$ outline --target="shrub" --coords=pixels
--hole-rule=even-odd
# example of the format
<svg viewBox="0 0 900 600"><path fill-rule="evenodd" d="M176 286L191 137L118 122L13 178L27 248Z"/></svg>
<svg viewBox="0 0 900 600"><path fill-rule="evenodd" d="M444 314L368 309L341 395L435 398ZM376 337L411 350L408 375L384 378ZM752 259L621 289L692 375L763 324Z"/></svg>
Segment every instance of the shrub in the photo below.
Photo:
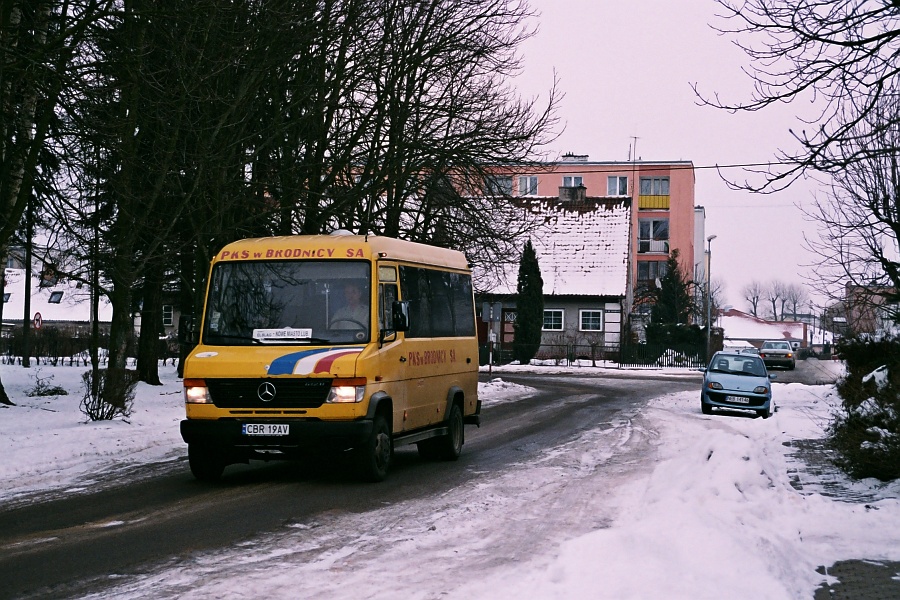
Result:
<svg viewBox="0 0 900 600"><path fill-rule="evenodd" d="M26 395L30 397L41 397L67 395L67 391L63 388L57 385L52 385L51 382L54 376L52 374L47 377L41 377L41 369L37 369L34 375L35 382L32 388L26 391Z"/></svg>
<svg viewBox="0 0 900 600"><path fill-rule="evenodd" d="M836 387L842 399L842 412L836 415L829 428L829 445L839 453L837 464L852 476L858 478L873 477L883 481L900 478L900 340L854 340L843 341L837 348L847 363L847 375Z"/></svg>
<svg viewBox="0 0 900 600"><path fill-rule="evenodd" d="M86 371L82 376L84 394L80 407L82 412L92 421L105 420L110 420L118 416L128 417L131 413L138 377L136 370L109 368L98 370L98 377L95 382L93 371Z"/></svg>

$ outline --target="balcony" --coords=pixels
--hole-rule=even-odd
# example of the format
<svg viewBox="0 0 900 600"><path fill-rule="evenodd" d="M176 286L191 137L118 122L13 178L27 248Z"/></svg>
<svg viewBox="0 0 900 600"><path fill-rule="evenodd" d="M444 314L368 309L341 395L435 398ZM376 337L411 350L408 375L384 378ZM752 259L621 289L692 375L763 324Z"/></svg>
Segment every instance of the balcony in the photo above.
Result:
<svg viewBox="0 0 900 600"><path fill-rule="evenodd" d="M668 210L670 207L670 195L650 195L640 194L638 201L638 208L641 210Z"/></svg>
<svg viewBox="0 0 900 600"><path fill-rule="evenodd" d="M666 240L656 240L638 239L638 253L660 253L669 254L669 242Z"/></svg>

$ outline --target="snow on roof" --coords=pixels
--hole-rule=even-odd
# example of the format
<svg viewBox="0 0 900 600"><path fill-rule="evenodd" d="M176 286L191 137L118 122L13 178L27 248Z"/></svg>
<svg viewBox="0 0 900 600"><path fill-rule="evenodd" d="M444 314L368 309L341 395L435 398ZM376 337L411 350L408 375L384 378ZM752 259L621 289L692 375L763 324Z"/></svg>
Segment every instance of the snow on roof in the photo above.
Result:
<svg viewBox="0 0 900 600"><path fill-rule="evenodd" d="M720 312L719 317L720 326L724 329L725 338L731 340L804 340L804 323L791 321L767 321L735 309Z"/></svg>
<svg viewBox="0 0 900 600"><path fill-rule="evenodd" d="M90 321L90 289L86 286L79 286L78 282L70 280L61 280L53 286L40 287L41 279L38 275L32 275L31 288L31 298L29 310L29 319L33 319L36 313L40 313L43 323L64 322L82 322L86 323ZM2 316L5 323L18 322L23 321L25 300L25 270L6 268L5 273L5 286L3 290L4 297L9 293L9 299L4 303ZM101 297L99 305L99 322L111 322L113 308L106 297Z"/></svg>
<svg viewBox="0 0 900 600"><path fill-rule="evenodd" d="M543 282L544 295L625 296L627 291L629 239L631 208L629 200L620 198L587 198L582 202L561 200L557 197L521 199L528 218L536 218L543 223L531 239L536 252ZM488 292L500 294L514 294L516 290L519 264L508 265L505 271L505 281L499 281L497 286Z"/></svg>

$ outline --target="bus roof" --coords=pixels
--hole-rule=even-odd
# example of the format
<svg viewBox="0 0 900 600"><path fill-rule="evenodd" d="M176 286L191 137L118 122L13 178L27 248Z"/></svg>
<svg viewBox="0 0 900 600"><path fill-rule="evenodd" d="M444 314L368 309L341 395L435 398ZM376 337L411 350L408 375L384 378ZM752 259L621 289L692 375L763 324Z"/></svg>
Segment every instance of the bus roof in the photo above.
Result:
<svg viewBox="0 0 900 600"><path fill-rule="evenodd" d="M217 254L213 261L318 259L344 260L351 259L388 259L464 270L468 270L468 262L463 252L382 236L366 236L346 234L333 235L301 235L243 239L227 244Z"/></svg>

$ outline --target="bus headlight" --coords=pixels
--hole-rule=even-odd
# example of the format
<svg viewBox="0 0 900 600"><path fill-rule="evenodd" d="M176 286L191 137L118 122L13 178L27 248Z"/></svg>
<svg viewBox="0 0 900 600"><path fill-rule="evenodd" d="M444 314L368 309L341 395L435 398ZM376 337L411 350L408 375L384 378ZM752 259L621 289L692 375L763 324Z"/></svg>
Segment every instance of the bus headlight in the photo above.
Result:
<svg viewBox="0 0 900 600"><path fill-rule="evenodd" d="M325 403L359 403L364 399L365 391L365 378L354 378L350 379L334 379Z"/></svg>
<svg viewBox="0 0 900 600"><path fill-rule="evenodd" d="M185 403L190 404L196 403L199 404L211 404L212 401L204 379L184 379L184 395Z"/></svg>

